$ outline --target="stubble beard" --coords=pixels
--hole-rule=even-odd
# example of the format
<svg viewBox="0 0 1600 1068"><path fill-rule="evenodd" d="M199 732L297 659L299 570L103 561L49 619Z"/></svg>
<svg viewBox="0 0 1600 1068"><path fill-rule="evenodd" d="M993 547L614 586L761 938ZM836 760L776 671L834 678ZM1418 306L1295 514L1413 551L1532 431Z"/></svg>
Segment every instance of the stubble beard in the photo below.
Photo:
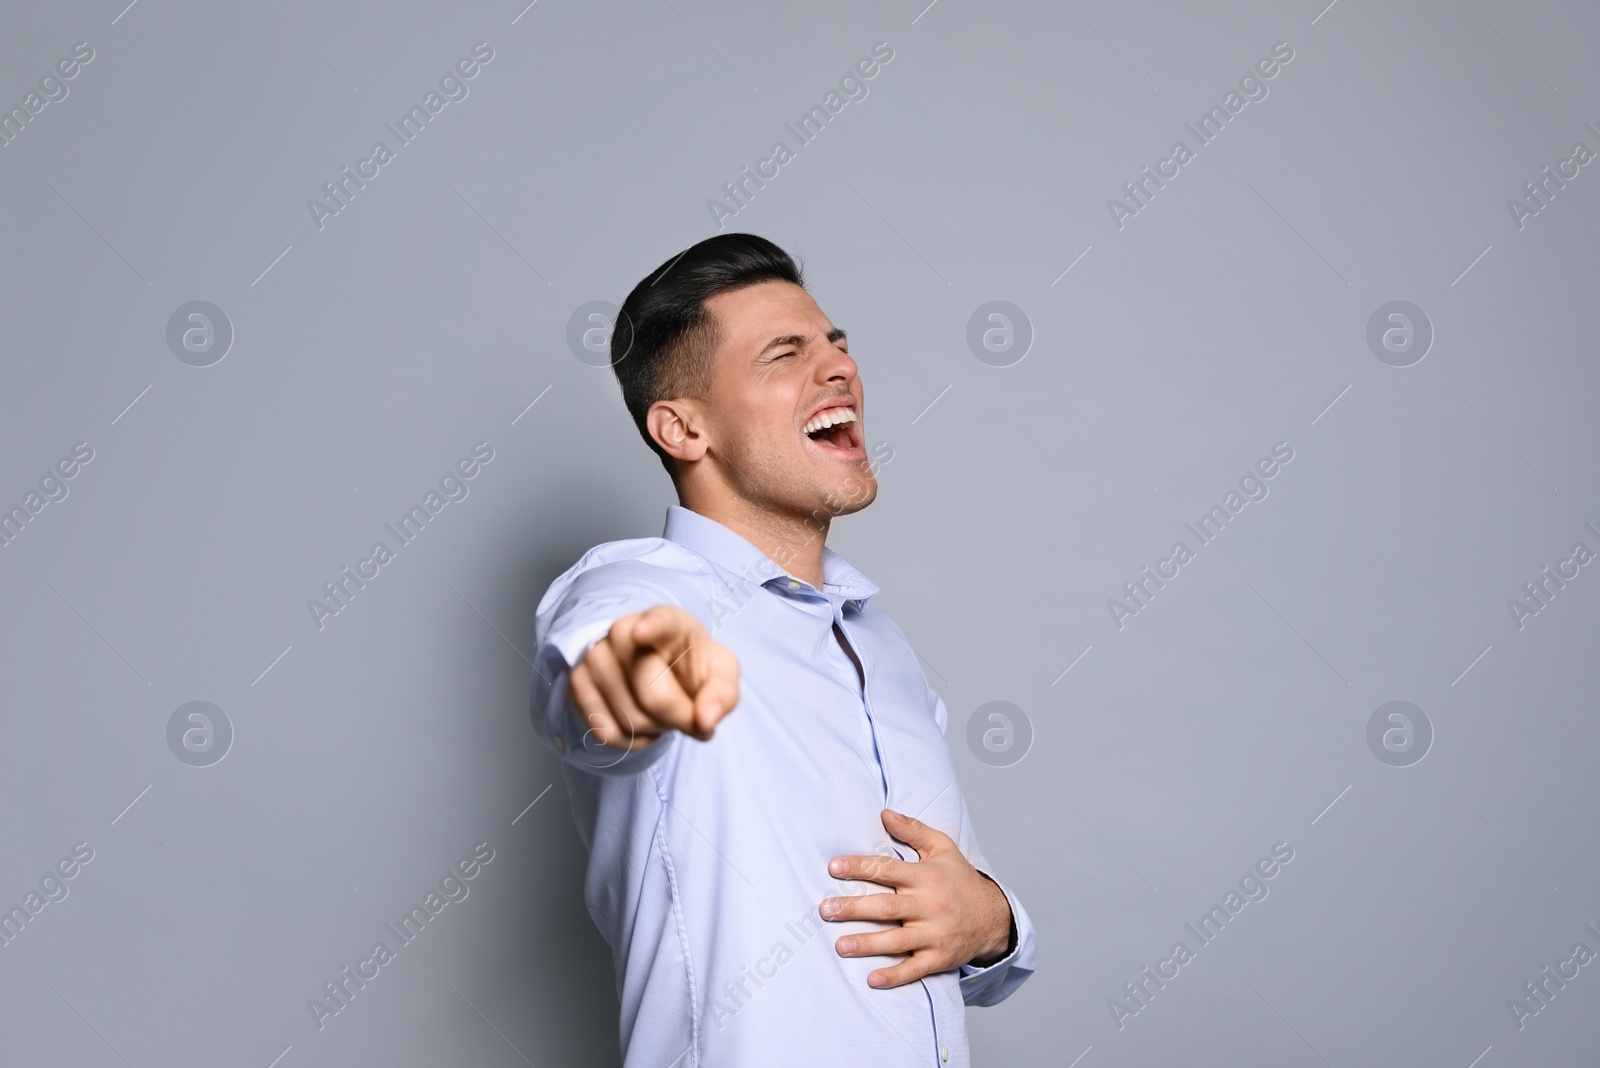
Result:
<svg viewBox="0 0 1600 1068"><path fill-rule="evenodd" d="M817 479L813 470L804 470L804 479L796 479L794 471L769 453L749 449L743 441L736 455L724 455L738 495L757 510L802 522L809 529L826 529L831 519L862 510L874 501L878 488L875 473L867 460L862 459L838 487L829 487Z"/></svg>

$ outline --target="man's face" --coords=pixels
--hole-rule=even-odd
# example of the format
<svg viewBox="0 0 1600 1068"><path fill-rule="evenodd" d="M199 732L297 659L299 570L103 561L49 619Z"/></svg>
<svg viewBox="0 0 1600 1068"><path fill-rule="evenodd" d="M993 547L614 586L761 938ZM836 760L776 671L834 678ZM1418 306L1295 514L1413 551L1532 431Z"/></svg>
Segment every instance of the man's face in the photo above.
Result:
<svg viewBox="0 0 1600 1068"><path fill-rule="evenodd" d="M788 282L770 281L718 294L705 303L719 325L723 341L712 357L712 383L707 401L701 406L714 460L720 460L735 494L760 507L820 521L864 508L877 494L876 478L868 463L863 426L863 387L842 330L836 329L806 290Z"/></svg>

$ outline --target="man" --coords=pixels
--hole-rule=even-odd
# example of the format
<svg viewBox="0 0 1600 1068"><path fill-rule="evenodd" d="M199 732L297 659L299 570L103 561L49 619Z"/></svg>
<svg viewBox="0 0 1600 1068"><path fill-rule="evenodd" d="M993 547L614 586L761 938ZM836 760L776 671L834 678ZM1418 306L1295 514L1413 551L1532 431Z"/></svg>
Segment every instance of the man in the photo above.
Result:
<svg viewBox="0 0 1600 1068"><path fill-rule="evenodd" d="M957 1067L969 1064L963 1005L994 1005L1033 972L1035 932L1019 901L986 873L943 737L948 715L896 624L870 603L878 588L823 545L833 516L863 509L876 495L875 467L865 447L863 385L845 340L806 291L796 263L772 242L749 234L723 234L696 244L640 282L622 305L611 341L613 364L632 418L673 479L680 504L669 508L663 536L600 544L554 582L539 604L532 717L539 734L560 754L578 828L590 851L584 900L615 955L626 1067L767 1068L797 1065Z"/></svg>

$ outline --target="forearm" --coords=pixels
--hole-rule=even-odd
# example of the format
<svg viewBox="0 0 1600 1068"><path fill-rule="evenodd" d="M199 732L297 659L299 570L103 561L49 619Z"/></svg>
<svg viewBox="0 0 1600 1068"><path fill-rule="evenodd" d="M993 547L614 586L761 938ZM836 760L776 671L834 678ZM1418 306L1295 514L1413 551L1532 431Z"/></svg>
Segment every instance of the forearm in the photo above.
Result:
<svg viewBox="0 0 1600 1068"><path fill-rule="evenodd" d="M1013 911L1003 889L986 873L980 870L976 873L986 880L993 893L994 902L988 924L989 934L986 948L966 964L972 968L979 969L990 967L1012 953L1018 945L1018 934Z"/></svg>
<svg viewBox="0 0 1600 1068"><path fill-rule="evenodd" d="M1009 941L1007 953L987 965L975 961L959 968L960 982L964 1003L981 1007L998 1004L1018 988L1034 972L1037 936L1027 912L1015 895L1003 885L980 871L1000 889L1006 898L1015 932L1014 940Z"/></svg>

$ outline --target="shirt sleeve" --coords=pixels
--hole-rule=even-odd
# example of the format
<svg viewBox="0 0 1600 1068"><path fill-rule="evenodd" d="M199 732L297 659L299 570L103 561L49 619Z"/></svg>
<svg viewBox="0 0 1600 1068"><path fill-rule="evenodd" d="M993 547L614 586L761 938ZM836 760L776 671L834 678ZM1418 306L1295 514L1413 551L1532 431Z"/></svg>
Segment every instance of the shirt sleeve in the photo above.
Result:
<svg viewBox="0 0 1600 1068"><path fill-rule="evenodd" d="M993 874L978 845L964 796L961 801L961 818L957 845L970 864L1002 890L1010 908L1014 939L1007 954L999 960L985 967L963 965L957 970L964 1004L984 1007L995 1005L1007 998L1034 972L1037 937L1035 929L1027 912L1014 892ZM933 702L936 721L942 732L947 724L948 714L941 697L929 686L929 694Z"/></svg>
<svg viewBox="0 0 1600 1068"><path fill-rule="evenodd" d="M604 574L611 569L601 568L578 577L550 611L541 615L536 626L538 641L530 698L530 714L536 734L568 765L597 775L620 776L636 774L658 762L678 741L678 731L667 731L644 748L632 751L606 746L593 734L582 711L576 708L570 687L570 673L596 642L603 638L617 619L663 604L682 607L678 598L666 589L634 575Z"/></svg>
<svg viewBox="0 0 1600 1068"><path fill-rule="evenodd" d="M978 844L966 802L962 796L957 845L970 864L1003 891L1010 908L1015 940L1005 957L985 967L963 965L957 970L964 1004L985 1007L997 1004L1017 989L1034 972L1037 937L1035 929L1024 907L1010 888L993 876ZM948 711L941 697L927 682L923 675L931 714L941 734L947 733ZM892 618L880 612L895 630L905 639L904 633Z"/></svg>

